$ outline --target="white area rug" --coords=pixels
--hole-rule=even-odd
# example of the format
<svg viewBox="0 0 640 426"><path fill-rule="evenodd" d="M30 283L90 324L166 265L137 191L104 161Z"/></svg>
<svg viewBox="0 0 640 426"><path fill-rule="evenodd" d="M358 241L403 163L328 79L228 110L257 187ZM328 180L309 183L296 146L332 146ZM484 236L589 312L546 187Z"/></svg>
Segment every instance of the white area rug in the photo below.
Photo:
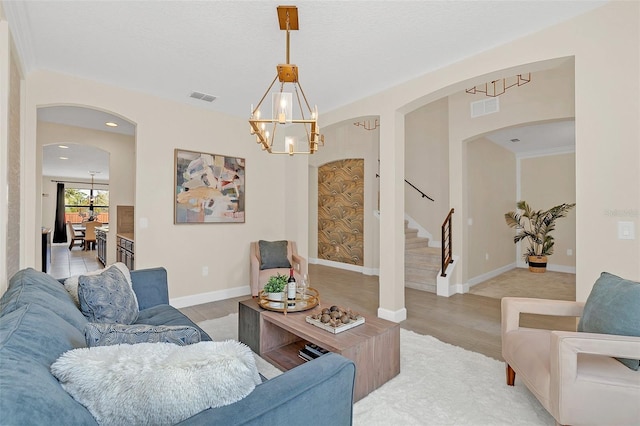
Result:
<svg viewBox="0 0 640 426"><path fill-rule="evenodd" d="M354 425L370 426L415 425L555 425L554 420L527 389L516 378L516 386L510 387L505 384L504 363L474 352L444 343L432 337L401 329L401 371L399 375L354 405ZM237 313L226 317L208 321L198 324L215 340L237 339ZM257 356L259 371L266 377L273 377L273 370L279 371Z"/></svg>
<svg viewBox="0 0 640 426"><path fill-rule="evenodd" d="M197 323L214 341L237 340L238 338L238 314L230 314L229 316ZM270 379L282 373L280 370L254 353L258 370L262 375L268 379Z"/></svg>

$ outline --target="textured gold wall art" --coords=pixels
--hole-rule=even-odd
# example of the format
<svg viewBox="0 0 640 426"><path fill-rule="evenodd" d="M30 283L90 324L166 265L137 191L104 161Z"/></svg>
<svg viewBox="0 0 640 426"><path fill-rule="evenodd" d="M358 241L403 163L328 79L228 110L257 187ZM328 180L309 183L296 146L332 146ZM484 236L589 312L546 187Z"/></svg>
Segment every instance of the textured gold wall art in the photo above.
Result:
<svg viewBox="0 0 640 426"><path fill-rule="evenodd" d="M363 266L364 181L364 159L345 159L329 163L320 167L318 171L318 258L355 265Z"/></svg>

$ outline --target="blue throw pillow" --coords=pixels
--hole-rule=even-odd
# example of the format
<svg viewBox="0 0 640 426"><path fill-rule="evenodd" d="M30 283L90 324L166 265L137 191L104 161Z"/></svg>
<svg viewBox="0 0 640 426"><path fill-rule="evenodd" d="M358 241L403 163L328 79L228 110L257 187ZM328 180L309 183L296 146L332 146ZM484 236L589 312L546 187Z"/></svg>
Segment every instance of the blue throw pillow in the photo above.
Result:
<svg viewBox="0 0 640 426"><path fill-rule="evenodd" d="M640 337L640 283L623 279L617 276L603 272L594 285L590 294L587 299L583 313L578 326L578 331L585 332ZM615 358L631 369L638 371L640 364L640 359Z"/></svg>
<svg viewBox="0 0 640 426"><path fill-rule="evenodd" d="M104 346L122 344L153 343L171 343L183 346L200 342L201 339L199 331L192 327L188 326L155 326L143 324L126 325L122 324L92 323L88 323L84 330L87 347Z"/></svg>
<svg viewBox="0 0 640 426"><path fill-rule="evenodd" d="M286 240L280 241L273 241L273 242L261 240L259 242L260 257L261 259L260 270L278 268L290 268L291 265L287 257L287 251L288 243Z"/></svg>
<svg viewBox="0 0 640 426"><path fill-rule="evenodd" d="M82 312L89 322L100 323L109 323L132 324L137 319L139 311L136 297L130 284L121 270L116 267L111 266L98 275L84 276L79 276L78 295Z"/></svg>

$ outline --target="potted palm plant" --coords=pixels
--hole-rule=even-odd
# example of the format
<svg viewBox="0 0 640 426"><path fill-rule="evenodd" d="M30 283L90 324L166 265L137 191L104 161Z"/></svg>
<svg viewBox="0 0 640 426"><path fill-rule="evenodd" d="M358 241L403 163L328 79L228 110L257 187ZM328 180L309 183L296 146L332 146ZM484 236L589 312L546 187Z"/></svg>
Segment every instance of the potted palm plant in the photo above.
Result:
<svg viewBox="0 0 640 426"><path fill-rule="evenodd" d="M533 210L526 201L519 201L517 204L517 211L511 211L505 214L505 219L508 226L519 231L513 238L515 244L527 238L529 244L523 256L524 260L529 266L530 272L545 272L547 264L547 256L553 254L554 238L550 233L555 229L555 223L557 219L565 217L570 210L575 206L575 203L569 204L565 203L553 207L547 210Z"/></svg>

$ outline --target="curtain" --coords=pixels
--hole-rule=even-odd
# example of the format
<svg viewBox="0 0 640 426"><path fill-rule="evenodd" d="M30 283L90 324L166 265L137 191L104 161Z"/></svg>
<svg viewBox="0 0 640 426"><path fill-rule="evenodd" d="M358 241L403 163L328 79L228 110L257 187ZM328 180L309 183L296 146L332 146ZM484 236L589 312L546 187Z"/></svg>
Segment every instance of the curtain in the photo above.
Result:
<svg viewBox="0 0 640 426"><path fill-rule="evenodd" d="M57 186L56 214L55 219L53 239L53 243L62 243L67 242L67 234L65 220L65 189L63 183L58 183Z"/></svg>

